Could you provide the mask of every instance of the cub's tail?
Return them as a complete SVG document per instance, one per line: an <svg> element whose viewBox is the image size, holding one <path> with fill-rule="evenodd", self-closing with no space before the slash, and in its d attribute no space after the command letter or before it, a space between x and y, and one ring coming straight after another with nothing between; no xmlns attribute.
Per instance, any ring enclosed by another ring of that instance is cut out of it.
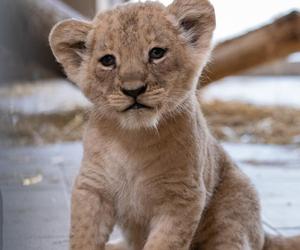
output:
<svg viewBox="0 0 300 250"><path fill-rule="evenodd" d="M300 236L291 237L287 237L275 236L266 235L265 242L265 244L263 250L300 250Z"/></svg>

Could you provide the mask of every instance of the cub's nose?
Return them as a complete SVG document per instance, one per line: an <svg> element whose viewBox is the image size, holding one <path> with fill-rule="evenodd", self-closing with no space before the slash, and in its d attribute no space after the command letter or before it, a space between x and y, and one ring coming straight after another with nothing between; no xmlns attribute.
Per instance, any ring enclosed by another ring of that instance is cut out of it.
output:
<svg viewBox="0 0 300 250"><path fill-rule="evenodd" d="M147 89L147 85L144 85L135 89L131 89L121 88L121 90L126 96L130 96L131 97L136 98L140 95L144 93L145 93L146 89Z"/></svg>

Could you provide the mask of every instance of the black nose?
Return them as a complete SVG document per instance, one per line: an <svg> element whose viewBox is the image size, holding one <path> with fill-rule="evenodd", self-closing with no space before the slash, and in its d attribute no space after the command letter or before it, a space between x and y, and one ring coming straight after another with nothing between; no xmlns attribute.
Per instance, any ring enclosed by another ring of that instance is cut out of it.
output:
<svg viewBox="0 0 300 250"><path fill-rule="evenodd" d="M140 95L144 93L145 93L146 89L147 89L147 85L144 85L136 89L132 89L128 90L130 89L121 88L121 91L126 95L131 97L136 98Z"/></svg>

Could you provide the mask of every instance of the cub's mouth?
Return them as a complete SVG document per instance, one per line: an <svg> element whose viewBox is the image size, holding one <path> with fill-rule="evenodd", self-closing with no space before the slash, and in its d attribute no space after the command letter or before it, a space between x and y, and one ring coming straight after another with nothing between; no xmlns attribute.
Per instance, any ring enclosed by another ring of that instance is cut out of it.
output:
<svg viewBox="0 0 300 250"><path fill-rule="evenodd" d="M142 104L138 102L136 102L134 103L122 111L125 112L126 112L130 110L134 110L145 109L153 109L153 108L146 105Z"/></svg>

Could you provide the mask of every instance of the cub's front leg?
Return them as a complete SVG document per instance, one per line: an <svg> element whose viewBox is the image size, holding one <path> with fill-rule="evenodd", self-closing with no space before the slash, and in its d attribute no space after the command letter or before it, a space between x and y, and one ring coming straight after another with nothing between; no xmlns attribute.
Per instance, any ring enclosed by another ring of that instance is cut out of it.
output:
<svg viewBox="0 0 300 250"><path fill-rule="evenodd" d="M166 201L166 205L163 206L161 210L151 221L151 230L148 238L143 250L186 250L190 249L191 243L195 232L198 226L205 202L205 197L204 192L196 195L190 195L186 193L179 193L171 198L175 200L169 204L167 197Z"/></svg>
<svg viewBox="0 0 300 250"><path fill-rule="evenodd" d="M70 250L105 250L105 244L108 240L113 228L115 220L114 219L114 210L112 201L101 188L104 184L99 176L94 172L84 171L77 177L75 185L73 190L71 203L71 219L70 242Z"/></svg>

